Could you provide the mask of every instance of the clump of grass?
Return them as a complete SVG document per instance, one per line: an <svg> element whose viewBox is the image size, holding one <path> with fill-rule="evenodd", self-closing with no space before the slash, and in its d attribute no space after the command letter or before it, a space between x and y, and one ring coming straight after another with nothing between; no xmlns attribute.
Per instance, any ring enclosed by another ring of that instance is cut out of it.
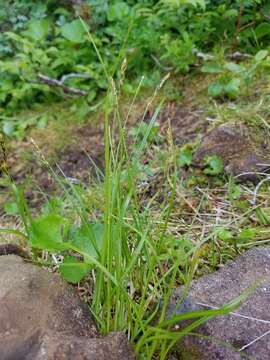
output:
<svg viewBox="0 0 270 360"><path fill-rule="evenodd" d="M151 359L158 354L161 359L165 359L177 341L213 316L227 313L239 305L240 299L226 305L222 309L197 311L166 317L167 309L174 287L183 277L183 258L171 242L172 249L167 249L173 254L172 258L163 261L164 248L177 191L177 170L174 146L169 135L169 163L167 167L167 176L170 189L160 205L159 215L152 220L151 215L151 204L156 196L149 198L147 206L141 207L137 186L140 181L137 169L147 146L147 139L157 119L159 108L155 112L148 125L144 137L134 144L130 150L126 143L126 131L118 108L116 87L112 80L107 97L107 104L105 110L105 167L104 182L97 185L103 188L104 213L89 219L86 198L80 188L60 178L49 165L41 153L39 155L43 163L47 166L65 194L66 198L76 215L77 227L85 228L88 238L83 245L74 238L74 228L70 223L66 226L66 218L60 217L62 238L57 240L57 244L47 242L57 218L53 213L33 219L22 192L13 184L12 185L25 232L20 235L32 245L34 260L41 262L40 249L54 253L62 253L68 260L73 253L80 255L80 262L69 262L60 264L60 270L65 278L74 283L74 273L80 276L82 270L86 269L85 275L91 270L93 285L91 311L96 320L99 329L103 334L118 330L126 332L136 351L144 359ZM101 241L98 245L97 237L93 235L93 223L102 225ZM183 329L175 331L174 325L186 319L194 319L192 323ZM110 124L111 119L117 124L118 142L115 143ZM192 265L186 274L187 286L192 277ZM195 254L195 248L190 250ZM60 232L56 232L60 238Z"/></svg>
<svg viewBox="0 0 270 360"><path fill-rule="evenodd" d="M184 336L213 316L225 314L234 309L243 300L244 295L219 309L212 310L196 311L175 315L168 319L166 313L175 286L184 279L188 287L196 268L199 249L212 235L192 247L183 259L183 248L176 249L174 241L164 252L164 244L168 237L175 201L178 195L177 183L178 173L176 154L170 132L168 136L169 155L165 171L169 189L163 196L159 212L152 218L151 207L156 198L156 194L148 198L148 202L142 207L140 203L140 193L137 188L141 178L138 170L147 147L149 135L155 124L161 105L157 108L145 129L144 137L136 138L133 146L127 145L126 124L139 88L136 93L127 115L122 117L118 99L120 88L104 68L108 83L108 88L104 111L105 172L103 181L97 185L102 192L103 212L89 214L87 200L84 190L56 174L40 152L41 162L46 165L61 188L74 215L69 218L53 211L33 219L22 192L12 183L12 187L25 232L15 232L31 244L34 260L44 263L41 250L54 254L59 253L64 254L64 262L59 265L60 271L65 278L71 282L76 283L90 272L94 284L91 302L91 311L96 320L99 330L104 334L113 331L124 331L142 359L152 359L157 353L160 359L166 359L173 346ZM186 319L195 320L187 326L176 331L174 325ZM146 107L142 122L149 107L166 79L165 77ZM171 258L163 258L165 252L173 254ZM187 260L192 256L193 262L187 267ZM103 64L98 51L89 34L91 40ZM124 76L124 67L120 79ZM1 230L9 233L13 230Z"/></svg>

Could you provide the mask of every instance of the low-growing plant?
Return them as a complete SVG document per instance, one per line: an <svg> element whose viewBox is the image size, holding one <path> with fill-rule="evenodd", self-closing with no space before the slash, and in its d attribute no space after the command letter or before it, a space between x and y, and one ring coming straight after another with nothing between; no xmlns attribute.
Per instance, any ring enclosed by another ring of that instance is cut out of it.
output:
<svg viewBox="0 0 270 360"><path fill-rule="evenodd" d="M183 146L182 146L180 150L179 156L177 160L177 164L181 167L185 166L189 166L192 164L193 152L192 146L188 144L187 144Z"/></svg>
<svg viewBox="0 0 270 360"><path fill-rule="evenodd" d="M222 160L219 156L215 155L210 155L205 157L204 162L205 167L203 171L206 175L218 175L222 174L224 169L224 165Z"/></svg>
<svg viewBox="0 0 270 360"><path fill-rule="evenodd" d="M249 89L251 85L265 70L269 68L270 64L267 50L261 50L247 62L242 64L238 64L233 62L225 62L223 65L217 62L210 62L203 65L201 69L203 73L213 74L217 74L219 75L217 79L209 85L208 90L209 95L215 98L221 98L227 97L231 99L235 99L240 95L244 93L248 93Z"/></svg>
<svg viewBox="0 0 270 360"><path fill-rule="evenodd" d="M16 207L13 203L6 207L7 211L15 211L19 213L25 230L0 229L2 233L14 233L30 246L35 262L49 266L54 263L54 256L45 263L40 256L44 250L50 254L62 254L63 262L58 263L60 274L69 282L76 283L91 275L94 285L91 302L91 311L101 332L105 334L111 331L125 331L141 358L151 359L159 353L160 359L165 359L177 341L213 316L224 314L237 307L247 294L241 296L217 310L202 310L177 314L167 317L167 309L174 287L180 279L186 279L188 287L198 259L196 255L196 247L192 247L190 242L183 238L176 242L168 235L168 226L176 192L177 166L175 157L171 156L168 176L171 189L160 205L161 211L158 219L153 219L148 215L153 198L149 198L147 207L141 208L137 186L141 176L136 170L136 165L145 151L148 143L149 136L154 128L158 114L159 107L155 112L144 130L144 136L137 139L138 143L130 154L126 142L124 122L120 116L115 83L108 77L109 87L104 113L105 169L105 181L96 185L102 190L103 213L93 211L89 214L87 200L80 188L57 175L37 148L42 163L47 166L52 175L61 188L66 198L66 204L72 211L70 216L65 215L60 206L47 206L43 214L33 217L21 189L11 182ZM174 325L188 319L193 320L189 325L176 331ZM185 274L184 270L191 255L193 255L192 265ZM112 129L117 129L119 141L114 143ZM112 116L115 126L111 126L109 121Z"/></svg>

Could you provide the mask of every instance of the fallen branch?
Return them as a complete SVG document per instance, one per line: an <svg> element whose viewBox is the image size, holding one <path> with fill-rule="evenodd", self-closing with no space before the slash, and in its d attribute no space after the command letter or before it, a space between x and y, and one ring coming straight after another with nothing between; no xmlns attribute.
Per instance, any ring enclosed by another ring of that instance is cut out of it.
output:
<svg viewBox="0 0 270 360"><path fill-rule="evenodd" d="M227 54L225 58L233 61L240 61L252 58L252 57L250 54L242 53L238 51L235 52L230 54ZM208 53L204 53L195 48L192 50L193 54L197 56L197 58L201 59L205 61L210 61L215 59L214 55Z"/></svg>
<svg viewBox="0 0 270 360"><path fill-rule="evenodd" d="M39 81L50 86L55 87L60 87L63 91L66 94L70 94L78 96L86 96L88 93L86 91L82 90L72 87L66 86L64 83L67 79L72 78L88 78L90 77L86 74L79 74L73 73L66 75L62 76L60 80L54 79L39 73L37 77Z"/></svg>
<svg viewBox="0 0 270 360"><path fill-rule="evenodd" d="M175 68L172 67L169 67L162 65L158 58L156 57L152 54L150 55L151 57L157 65L160 68L165 71L171 71Z"/></svg>
<svg viewBox="0 0 270 360"><path fill-rule="evenodd" d="M242 53L238 51L235 52L231 54L228 54L226 57L231 60L236 61L240 61L252 58L252 56L250 54Z"/></svg>
<svg viewBox="0 0 270 360"><path fill-rule="evenodd" d="M208 53L204 53L195 48L194 49L193 47L192 52L196 57L205 61L213 60L214 58L214 56L213 55Z"/></svg>

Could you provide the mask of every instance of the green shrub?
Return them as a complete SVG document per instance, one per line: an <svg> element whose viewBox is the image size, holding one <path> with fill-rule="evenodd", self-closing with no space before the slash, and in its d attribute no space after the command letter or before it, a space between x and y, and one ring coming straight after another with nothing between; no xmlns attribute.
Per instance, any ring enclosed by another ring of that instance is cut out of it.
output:
<svg viewBox="0 0 270 360"><path fill-rule="evenodd" d="M163 0L157 1L149 0L131 1L84 0L81 5L73 6L71 1L31 1L21 0L15 2L0 0L0 15L1 30L0 41L0 81L1 85L0 100L0 110L8 115L22 109L31 107L34 103L50 101L51 99L68 96L63 89L42 83L38 79L39 73L59 81L64 74L82 73L85 77L72 77L67 80L66 86L80 89L88 94L84 99L90 105L107 90L108 84L96 53L88 44L85 28L88 28L98 47L109 73L117 73L122 60L126 56L128 63L126 75L129 86L124 87L129 93L134 91L141 76L145 75L145 86L153 86L159 82L163 73L169 71L186 73L198 63L196 51L208 52L217 44L223 43L225 46L254 53L269 44L269 25L267 16L270 6L267 1L228 0L224 2L205 0ZM238 80L225 77L210 89L210 95L224 93L232 97L236 96L240 90ZM78 16L84 21L84 26Z"/></svg>

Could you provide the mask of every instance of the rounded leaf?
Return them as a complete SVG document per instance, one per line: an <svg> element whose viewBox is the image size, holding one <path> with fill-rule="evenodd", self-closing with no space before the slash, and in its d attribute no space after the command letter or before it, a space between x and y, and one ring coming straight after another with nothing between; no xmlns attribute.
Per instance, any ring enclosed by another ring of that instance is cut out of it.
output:
<svg viewBox="0 0 270 360"><path fill-rule="evenodd" d="M81 21L77 19L78 20L75 20L62 26L61 30L62 36L73 43L83 43L85 40L85 29Z"/></svg>

